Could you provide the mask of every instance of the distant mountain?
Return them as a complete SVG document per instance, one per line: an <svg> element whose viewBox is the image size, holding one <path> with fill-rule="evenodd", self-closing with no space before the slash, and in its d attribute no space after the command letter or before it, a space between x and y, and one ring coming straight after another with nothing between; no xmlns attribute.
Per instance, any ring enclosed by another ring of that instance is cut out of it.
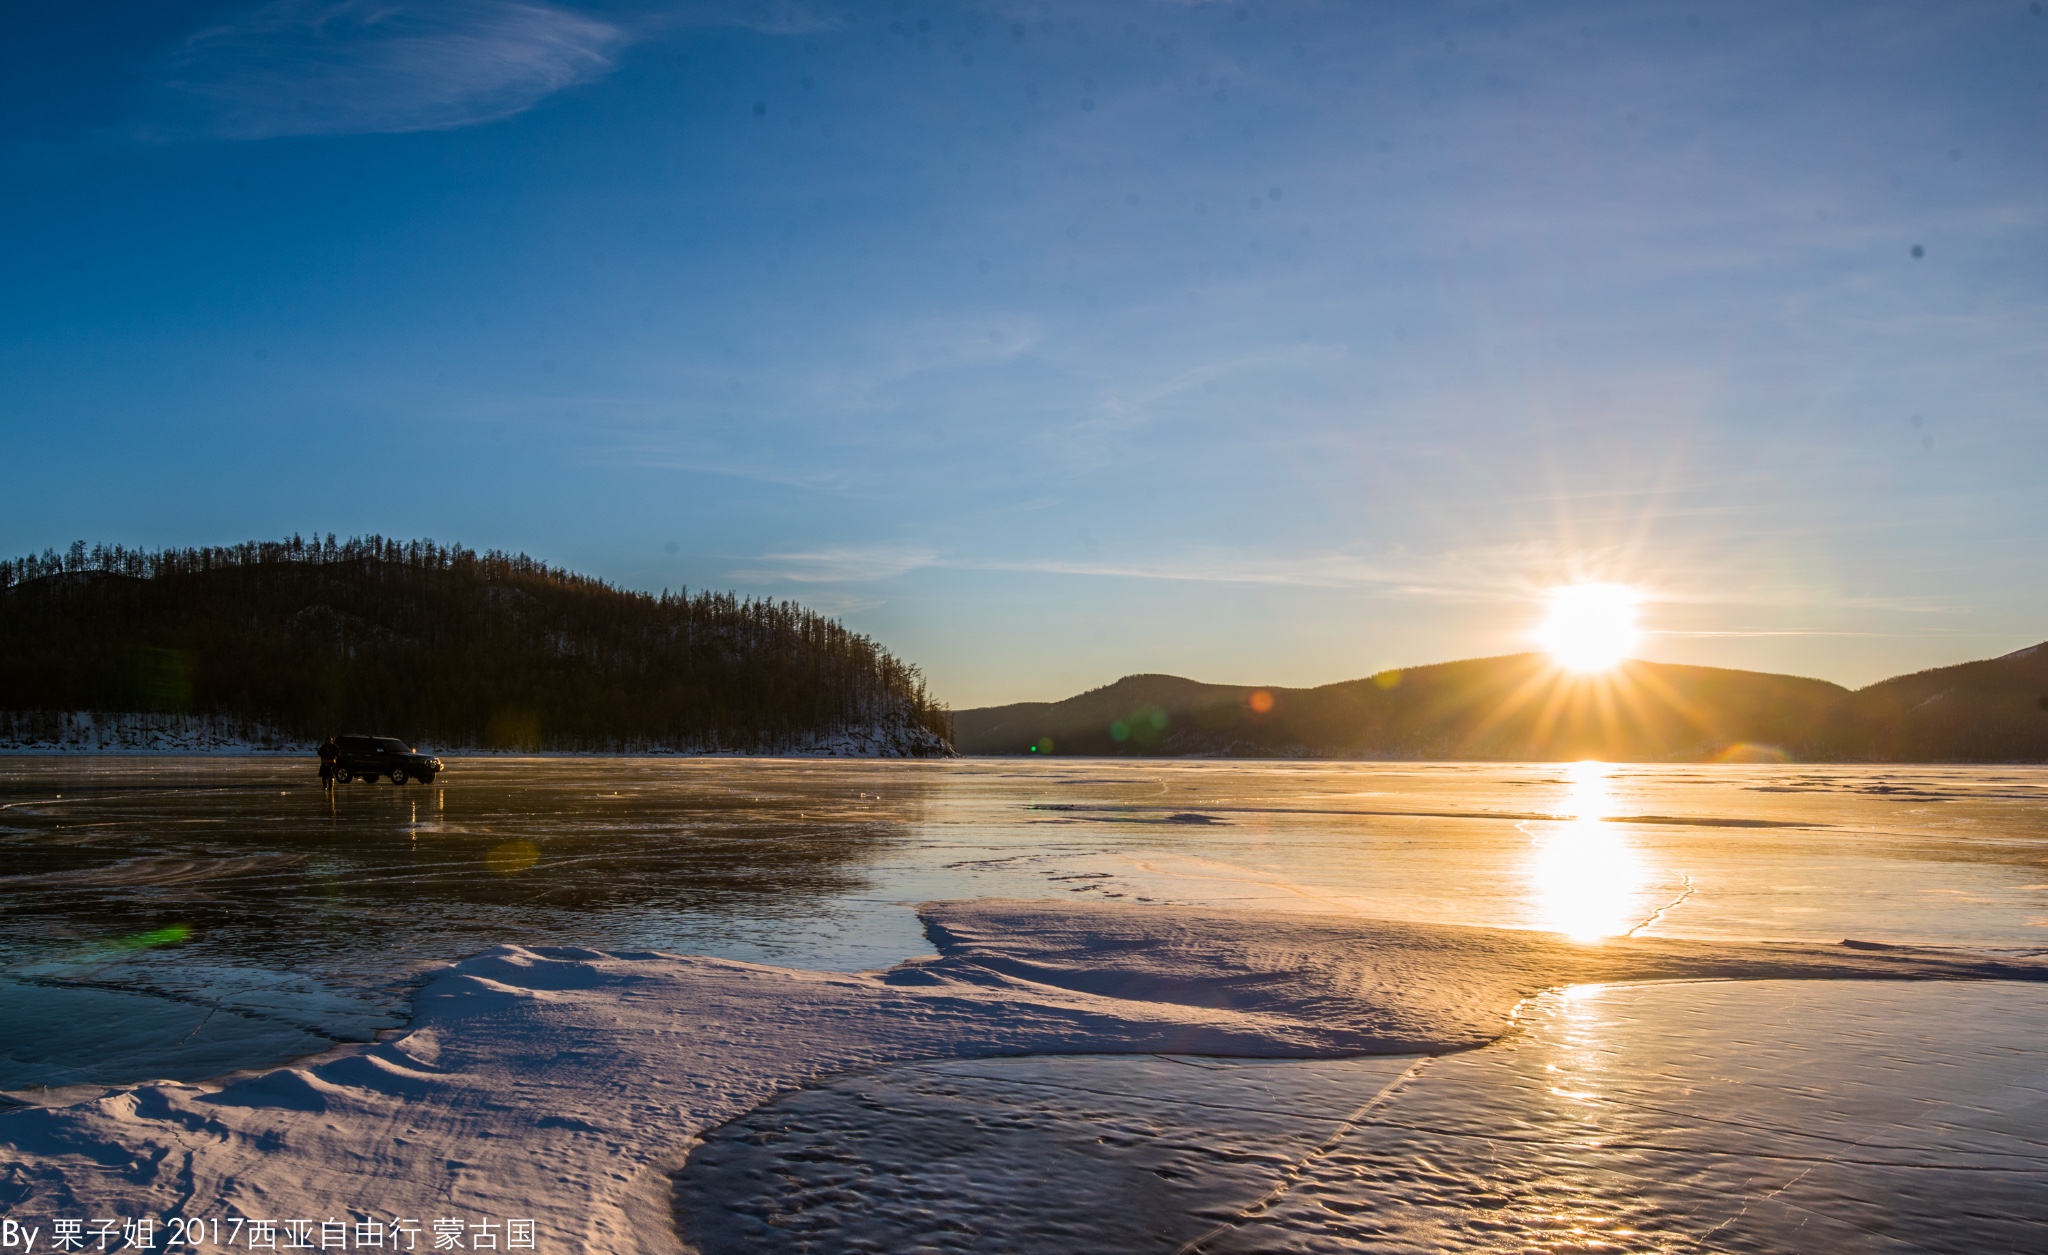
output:
<svg viewBox="0 0 2048 1255"><path fill-rule="evenodd" d="M434 748L784 752L903 755L948 754L946 712L928 696L918 672L867 638L798 605L711 593L650 595L624 590L528 558L373 537L339 543L328 539L148 553L104 548L0 562L0 742L19 748L149 748L272 747L345 731L401 736Z"/></svg>
<svg viewBox="0 0 2048 1255"><path fill-rule="evenodd" d="M1822 745L1833 756L1859 760L1995 762L2000 761L2048 761L2048 644L2031 646L1994 659L1965 663L1892 678L1854 692L1829 725L1830 738Z"/></svg>
<svg viewBox="0 0 2048 1255"><path fill-rule="evenodd" d="M1581 676L1561 671L1543 654L1525 654L1420 667L1308 689L1215 685L1164 675L1137 675L1057 703L1024 703L954 712L954 745L965 754L1302 757L1353 759L1687 761L1796 759L1810 761L2048 761L2048 645L2002 657L1898 677L1855 691L1814 679L1725 669L1632 661L1601 675Z"/></svg>

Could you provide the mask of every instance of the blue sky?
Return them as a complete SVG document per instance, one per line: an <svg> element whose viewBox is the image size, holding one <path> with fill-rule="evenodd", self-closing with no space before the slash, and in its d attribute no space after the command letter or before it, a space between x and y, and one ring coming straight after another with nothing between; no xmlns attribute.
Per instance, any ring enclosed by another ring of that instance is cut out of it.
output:
<svg viewBox="0 0 2048 1255"><path fill-rule="evenodd" d="M815 604L918 661L954 705L1060 696L1140 670L1235 682L1309 684L1526 646L1546 585L1603 578L1646 589L1647 657L1813 674L1853 684L2048 639L2048 20L2034 3L1760 4L603 3L389 0L94 4L86 1L0 17L0 440L0 548L22 553L78 539L159 545L368 530L525 551L638 588L727 587Z"/></svg>

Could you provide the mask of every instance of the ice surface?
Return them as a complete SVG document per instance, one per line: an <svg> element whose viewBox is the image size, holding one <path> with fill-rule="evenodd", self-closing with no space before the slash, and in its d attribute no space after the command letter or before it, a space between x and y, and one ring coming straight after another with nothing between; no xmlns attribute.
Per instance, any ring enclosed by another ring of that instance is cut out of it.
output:
<svg viewBox="0 0 2048 1255"><path fill-rule="evenodd" d="M860 1251L1167 1252L1232 1220L1341 1127L1349 1111L1416 1065L1406 1056L1334 1061L1240 1061L1186 1057L1053 1056L911 1064L843 1076L783 1097L715 1131L676 1177L676 1222L683 1239L708 1255Z"/></svg>
<svg viewBox="0 0 2048 1255"><path fill-rule="evenodd" d="M2035 967L1959 951L2039 952L2048 906L2041 769L1617 768L1597 782L1552 766L495 760L461 762L431 789L360 786L323 797L304 766L273 759L0 759L1 1052L31 1080L190 1078L237 1063L267 1070L223 1081L37 1097L67 1108L0 1115L0 1209L10 1215L130 1213L537 1215L554 1250L672 1249L670 1179L697 1137L800 1087L904 1065L1046 1078L1078 1061L1018 1052L1120 1052L1124 1078L1063 1120L986 1090L954 1107L958 1174L916 1176L898 1162L949 1115L930 1079L888 1091L865 1143L838 1145L827 1095L812 1092L819 1192L791 1195L813 1212L839 1170L879 1182L874 1222L972 1186L944 1215L1021 1218L1045 1201L1039 1232L1056 1233L1062 1179L1131 1199L1123 1232L1185 1234L1355 1107L1356 1084L1301 1096L1292 1133L1274 1108L1203 1119L1201 1088L1258 1089L1353 1062L1217 1062L1194 1090L1145 1080L1192 1070L1150 1054L1208 1050L1263 1057L1467 1046L1542 1020L1551 986L1710 977L2034 975ZM1526 1085L1515 1108L1480 1108L1485 1138L1396 1144L1387 1177L1314 1175L1353 1142L1305 1159L1253 1242L1308 1248L1383 1217L1375 1242L1635 1247L1634 1224L1671 1249L1720 1245L1671 1218L1719 1213L1687 1185L1746 1199L1743 1224L1779 1205L1690 1160L1628 1169L1677 1191L1660 1195L1569 1136L1552 1158L1511 1140L1517 1126L1564 1130ZM1901 1059L1897 1094L1931 1093L1973 1069L1978 1029L2036 994L2012 983L1914 985L1933 1001L1887 1001L1885 982L1797 985L1875 1007L1864 1026ZM1766 1040L1719 985L1684 984L1711 1014L1675 1055L1654 1050L1660 1003L1602 1030L1671 1097L1712 1092L1746 1063L1702 1040L1721 1022L1737 1043ZM1834 1083L1824 1004L1764 1003L1819 1027L1785 1056L1785 1095L1752 1103L1754 1117L1810 1087L1819 1113L1868 1111ZM816 968L880 967L926 949L914 903L983 895L1041 899L932 907L948 953L885 978L652 956L654 949ZM1765 1170L1779 1150L1737 1144L1783 1201L1837 1172L1839 1193L1890 1169L1845 1155L1791 1184ZM366 1036L410 1019L403 1036L277 1069L317 1037ZM1636 935L1591 946L1529 931L1555 919ZM1495 1046L1427 1063L1403 1103L1472 1061L1506 1054ZM1034 1143L1045 1168L1020 1181L995 1168ZM1886 1019L1918 1016L1928 1033L1884 1038ZM1245 1160L1239 1118L1273 1145ZM893 1132L887 1112L899 1100L925 1115ZM1946 1073L1911 1070L1947 1050L1965 1060ZM1998 1194L1983 1215L2035 1215ZM1411 1056L1358 1060L1368 1079ZM1797 1203L1846 1216L1828 1194ZM2015 1106L2016 1138L2041 1121ZM1174 910L1119 911L1149 896ZM2006 1054L2039 1057L2023 1034Z"/></svg>
<svg viewBox="0 0 2048 1255"><path fill-rule="evenodd" d="M19 1090L29 1086L66 1087L127 1082L139 1071L171 1079L203 1079L231 1071L252 1055L287 1058L314 1053L332 1044L328 1038L305 1027L258 1012L224 1006L217 1000L179 999L126 990L38 984L0 978L0 1002L8 1011L0 1020L0 1090Z"/></svg>
<svg viewBox="0 0 2048 1255"><path fill-rule="evenodd" d="M2048 1230L2048 1062L2038 1045L2048 1027L2048 987L1995 984L1832 984L1774 981L1571 989L1539 998L1508 1042L1456 1056L1299 1063L1073 1057L905 1065L841 1077L781 1098L713 1132L677 1178L677 1225L705 1255L1002 1250L1020 1255L1386 1251L1410 1255L1471 1251L1974 1252L2040 1250Z"/></svg>
<svg viewBox="0 0 2048 1255"><path fill-rule="evenodd" d="M1494 1048L1436 1060L1305 1169L1285 1195L1198 1246L1211 1255L1360 1250L1412 1253L1496 1250L1826 1253L2039 1251L2048 1246L2048 1119L2048 987L1999 984L1833 985L1799 981L1569 990L1540 999L1517 1038Z"/></svg>
<svg viewBox="0 0 2048 1255"><path fill-rule="evenodd" d="M2048 838L2039 821L2048 772L2038 768L1617 767L1596 783L1553 765L496 759L455 762L431 788L358 785L323 795L308 760L136 757L0 758L0 974L51 985L106 988L280 1018L337 1042L405 1021L417 976L498 944L659 950L837 971L883 966L926 949L914 903L985 895L1162 902L1655 936L1839 939L2038 949L2048 937ZM191 1074L108 1033L99 1076L112 1083ZM237 1066L271 1066L290 1059L251 1035ZM20 1084L63 1080L15 1059ZM1621 822L1645 815L1688 817L1697 824ZM90 1065L88 1040L66 1061ZM1529 819L1595 812L1597 820Z"/></svg>
<svg viewBox="0 0 2048 1255"><path fill-rule="evenodd" d="M782 1093L833 1074L911 1060L1097 1052L1297 1058L1471 1046L1510 1030L1521 998L1561 982L1684 976L2048 976L2048 965L1906 951L1645 941L1582 945L1535 933L1372 922L1324 916L1019 901L932 904L925 912L942 957L872 975L807 972L705 958L504 946L441 971L420 990L410 1031L384 1042L214 1085L152 1084L74 1105L0 1114L9 1177L0 1204L12 1216L201 1214L315 1218L347 1213L533 1216L554 1249L618 1252L676 1250L668 1179L699 1135Z"/></svg>

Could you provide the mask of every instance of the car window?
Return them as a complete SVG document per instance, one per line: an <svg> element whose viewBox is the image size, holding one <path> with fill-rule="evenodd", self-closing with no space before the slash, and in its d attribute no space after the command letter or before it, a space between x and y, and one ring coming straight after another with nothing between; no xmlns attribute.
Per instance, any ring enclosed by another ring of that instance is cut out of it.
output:
<svg viewBox="0 0 2048 1255"><path fill-rule="evenodd" d="M379 738L376 743L378 748L393 753L405 753L410 752L410 747L404 742L395 738Z"/></svg>

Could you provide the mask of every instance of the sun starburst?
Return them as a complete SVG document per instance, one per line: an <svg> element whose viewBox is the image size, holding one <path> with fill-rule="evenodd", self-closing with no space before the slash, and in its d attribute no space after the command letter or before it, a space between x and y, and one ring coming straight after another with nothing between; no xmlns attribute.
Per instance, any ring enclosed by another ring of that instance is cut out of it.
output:
<svg viewBox="0 0 2048 1255"><path fill-rule="evenodd" d="M1547 616L1535 636L1561 667L1578 673L1596 672L1610 669L1630 656L1643 636L1636 621L1640 594L1626 585L1607 583L1581 583L1551 589Z"/></svg>

